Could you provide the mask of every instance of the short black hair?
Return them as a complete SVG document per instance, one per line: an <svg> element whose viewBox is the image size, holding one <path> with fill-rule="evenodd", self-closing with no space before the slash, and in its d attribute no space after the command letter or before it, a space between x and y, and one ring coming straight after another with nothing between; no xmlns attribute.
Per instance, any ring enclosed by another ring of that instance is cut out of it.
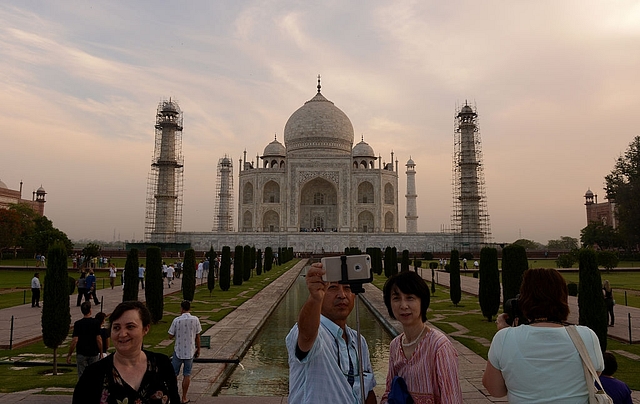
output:
<svg viewBox="0 0 640 404"><path fill-rule="evenodd" d="M100 312L95 315L95 319L101 324L105 319L107 317L105 313L104 312Z"/></svg>
<svg viewBox="0 0 640 404"><path fill-rule="evenodd" d="M429 288L424 279L414 272L410 271L404 271L391 276L386 282L383 288L383 292L384 302L392 319L395 319L391 306L391 295L393 287L397 286L402 293L408 294L412 294L421 299L421 318L424 323L427 319L426 313L430 303L430 293Z"/></svg>
<svg viewBox="0 0 640 404"><path fill-rule="evenodd" d="M126 301L119 304L116 307L109 317L110 324L116 321L126 312L132 310L138 311L143 327L145 327L151 324L151 315L148 309L145 304L139 301Z"/></svg>
<svg viewBox="0 0 640 404"><path fill-rule="evenodd" d="M612 376L617 370L618 366L616 358L611 352L605 352L604 354L603 352L604 365L604 369L602 372L603 375L608 376Z"/></svg>
<svg viewBox="0 0 640 404"><path fill-rule="evenodd" d="M181 308L185 311L189 311L191 307L191 302L187 300L183 300L181 303Z"/></svg>

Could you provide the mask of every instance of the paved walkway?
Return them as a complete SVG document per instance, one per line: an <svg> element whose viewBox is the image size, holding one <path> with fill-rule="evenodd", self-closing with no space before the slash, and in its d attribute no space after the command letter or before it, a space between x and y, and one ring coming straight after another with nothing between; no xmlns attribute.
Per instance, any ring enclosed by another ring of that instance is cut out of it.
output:
<svg viewBox="0 0 640 404"><path fill-rule="evenodd" d="M0 349L9 349L11 340L14 348L16 348L42 339L42 330L41 326L42 308L46 302L40 301L40 308L36 307L31 307L31 291L26 291L27 297L27 304L12 307L0 310ZM93 315L101 311L109 314L122 300L122 286L116 286L112 290L108 285L108 279L106 282L106 288L102 288L103 284L100 278L97 283L99 288L96 293L97 297L101 302L101 304L92 308ZM76 321L82 318L82 314L79 307L76 306L77 296L77 292L70 297L71 326ZM165 287L164 292L165 295L181 291L181 279L175 279L171 288ZM139 290L139 300L146 301L144 290ZM12 317L13 319L13 335L11 328ZM70 271L71 276L78 275ZM119 278L117 283L120 283Z"/></svg>
<svg viewBox="0 0 640 404"><path fill-rule="evenodd" d="M241 357L246 351L255 335L296 279L304 265L302 260L292 269L275 280L250 300L246 302L204 333L216 342L211 349L202 349L201 362L195 363L189 395L192 402L200 404L278 404L287 402L287 397L235 397L225 396L215 397L211 396L220 386L235 367L232 363L203 363L207 361L225 359L231 360ZM480 382L486 361L457 341L451 340L459 353L460 369L460 379L465 404L489 404L497 402L506 402L506 398L498 399L489 396ZM56 396L39 394L42 390L33 390L18 393L0 394L0 402L9 404L16 403L27 404L38 403L67 404L72 401L69 395ZM377 313L385 327L396 333L400 328L397 322L389 318L382 297L382 292L371 285L365 285L366 291L362 296L364 303ZM470 277L462 277L461 282L462 290L477 295L478 280ZM438 272L437 282L448 287L449 278L447 273ZM640 404L640 396L634 391L634 403ZM577 313L577 301L572 302L572 312ZM430 271L424 271L425 278L430 279ZM631 318L640 318L635 311ZM47 389L49 394L55 389Z"/></svg>

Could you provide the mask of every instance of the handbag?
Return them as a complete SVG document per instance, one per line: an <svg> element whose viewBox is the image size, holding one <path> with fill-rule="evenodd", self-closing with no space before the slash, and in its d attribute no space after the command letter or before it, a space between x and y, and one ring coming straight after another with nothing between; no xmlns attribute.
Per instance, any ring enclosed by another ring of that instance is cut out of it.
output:
<svg viewBox="0 0 640 404"><path fill-rule="evenodd" d="M586 382L589 392L589 404L613 404L613 401L610 396L606 394L593 365L583 341L574 325L570 325L565 327L579 354L582 360ZM598 387L597 391L594 382L594 380Z"/></svg>
<svg viewBox="0 0 640 404"><path fill-rule="evenodd" d="M387 400L387 404L414 404L414 401L409 393L405 380L400 376L395 376L392 381L391 388Z"/></svg>

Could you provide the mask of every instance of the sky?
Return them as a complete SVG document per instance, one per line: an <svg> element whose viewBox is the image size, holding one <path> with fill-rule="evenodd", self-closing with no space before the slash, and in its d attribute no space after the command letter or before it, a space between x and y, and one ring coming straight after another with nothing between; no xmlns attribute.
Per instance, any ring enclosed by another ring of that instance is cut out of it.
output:
<svg viewBox="0 0 640 404"><path fill-rule="evenodd" d="M305 2L287 0L155 1L17 1L0 2L0 180L13 190L23 181L23 198L42 185L46 191L45 215L72 239L135 240L143 239L147 182L154 145L154 126L157 104L170 97L178 102L184 114L183 147L184 162L183 231L210 231L213 225L217 160L226 154L233 158L237 187L237 163L244 151L253 160L275 136L282 142L284 127L290 115L316 94L317 74L322 75L322 94L349 116L354 128L354 145L362 138L388 163L392 151L399 162L400 230L405 230L406 161L411 157L416 163L418 231L437 232L450 227L452 210L452 162L455 109L468 102L477 109L484 161L485 188L493 238L499 243L524 238L543 243L564 236L577 237L586 223L584 192L590 189L604 202L603 180L640 130L637 124L640 62L640 3L636 1L542 1L538 2L369 0Z"/></svg>

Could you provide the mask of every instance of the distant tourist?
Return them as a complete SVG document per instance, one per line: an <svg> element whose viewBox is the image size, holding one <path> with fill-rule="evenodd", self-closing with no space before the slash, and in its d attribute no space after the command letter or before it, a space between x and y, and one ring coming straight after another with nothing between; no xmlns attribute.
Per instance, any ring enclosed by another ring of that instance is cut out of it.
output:
<svg viewBox="0 0 640 404"><path fill-rule="evenodd" d="M114 289L115 281L117 274L117 270L116 265L112 263L109 268L109 278L111 289Z"/></svg>
<svg viewBox="0 0 640 404"><path fill-rule="evenodd" d="M39 274L40 273L36 272L33 277L31 281L32 301L32 307L40 307L39 301L40 301L41 288L41 284L39 278Z"/></svg>

